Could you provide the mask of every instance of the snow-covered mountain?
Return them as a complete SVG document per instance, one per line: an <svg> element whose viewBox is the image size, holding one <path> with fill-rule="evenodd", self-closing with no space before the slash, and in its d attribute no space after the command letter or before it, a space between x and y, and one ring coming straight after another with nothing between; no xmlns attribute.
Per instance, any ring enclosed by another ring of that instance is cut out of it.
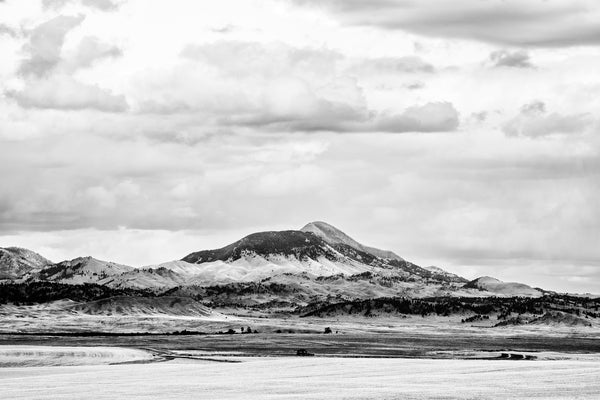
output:
<svg viewBox="0 0 600 400"><path fill-rule="evenodd" d="M391 251L383 250L363 245L356 241L340 230L331 225L321 221L317 221L306 224L300 231L313 233L321 238L330 245L345 245L383 259L391 259L400 261L404 261L401 257Z"/></svg>
<svg viewBox="0 0 600 400"><path fill-rule="evenodd" d="M192 253L185 257L181 261L202 266L193 268L198 276L204 276L207 280L228 281L255 281L283 274L290 274L294 275L306 273L312 276L323 277L336 275L349 276L368 272L382 276L393 277L412 282L433 281L440 283L466 283L464 278L432 272L404 260L393 253L364 246L357 242L341 231L323 222L315 222L307 225L301 231L274 231L255 233L220 249L206 250ZM193 269L184 267L179 263L174 266L181 272ZM161 264L166 268L170 267L165 264ZM381 257L376 254L386 255Z"/></svg>
<svg viewBox="0 0 600 400"><path fill-rule="evenodd" d="M52 262L39 254L27 249L15 247L8 247L6 248L0 248L0 280L17 280L25 278L30 275L38 272L42 269L52 264Z"/></svg>
<svg viewBox="0 0 600 400"><path fill-rule="evenodd" d="M2 249L0 269L8 279L16 281L45 281L66 284L92 283L120 290L149 290L155 294L193 297L213 306L233 307L240 306L293 308L299 305L323 301L365 299L381 297L408 297L412 298L456 296L539 296L541 292L526 285L515 283L506 283L486 277L471 281L437 267L421 267L406 260L392 252L363 245L340 230L324 222L311 222L299 230L257 232L219 249L195 251L179 260L138 268L100 260L90 257L82 257L54 264L35 253L22 249Z"/></svg>

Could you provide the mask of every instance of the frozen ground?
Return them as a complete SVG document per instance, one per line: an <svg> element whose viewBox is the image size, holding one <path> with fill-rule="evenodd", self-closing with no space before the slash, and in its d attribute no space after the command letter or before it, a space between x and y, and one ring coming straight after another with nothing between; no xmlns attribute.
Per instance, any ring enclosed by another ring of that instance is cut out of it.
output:
<svg viewBox="0 0 600 400"><path fill-rule="evenodd" d="M600 392L600 363L583 358L557 361L509 361L344 358L299 357L268 358L243 357L240 363L227 363L204 361L175 361L147 364L0 368L0 392L5 399L111 399L124 398L147 399L190 399L194 398L243 399L513 399L597 399Z"/></svg>
<svg viewBox="0 0 600 400"><path fill-rule="evenodd" d="M18 346L0 346L0 368L5 367L31 367L54 366L95 365L128 362L148 361L154 358L151 354L145 351L125 348L107 347L63 347L16 345ZM0 377L3 376L3 369L0 369Z"/></svg>

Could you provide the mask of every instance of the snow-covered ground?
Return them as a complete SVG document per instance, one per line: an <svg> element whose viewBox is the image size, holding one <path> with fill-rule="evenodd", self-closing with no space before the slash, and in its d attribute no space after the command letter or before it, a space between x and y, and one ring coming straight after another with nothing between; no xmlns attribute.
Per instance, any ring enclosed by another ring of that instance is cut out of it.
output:
<svg viewBox="0 0 600 400"><path fill-rule="evenodd" d="M288 357L284 358L240 358L241 363L227 363L204 361L177 361L147 364L12 368L0 368L0 392L5 399L106 399L125 398L148 399L189 399L193 398L228 399L464 399L521 399L525 398L546 399L597 399L600 392L600 362L582 359L554 361L504 361L458 360L395 359Z"/></svg>
<svg viewBox="0 0 600 400"><path fill-rule="evenodd" d="M149 360L153 358L152 354L141 350L112 347L75 347L27 346L16 345L14 346L0 346L0 368L5 367L31 367L56 366L96 365ZM4 369L0 369L0 378L3 374Z"/></svg>

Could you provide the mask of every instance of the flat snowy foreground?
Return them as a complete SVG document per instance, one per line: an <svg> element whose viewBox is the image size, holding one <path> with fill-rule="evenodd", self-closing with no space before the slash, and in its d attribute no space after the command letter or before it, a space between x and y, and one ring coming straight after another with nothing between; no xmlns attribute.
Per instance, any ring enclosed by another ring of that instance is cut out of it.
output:
<svg viewBox="0 0 600 400"><path fill-rule="evenodd" d="M115 399L124 398L147 399L358 399L504 399L508 398L563 399L597 399L600 392L600 362L580 360L540 361L510 361L346 358L289 357L285 358L240 358L241 363L230 363L203 361L175 361L160 363L141 364L0 368L0 394L3 399Z"/></svg>

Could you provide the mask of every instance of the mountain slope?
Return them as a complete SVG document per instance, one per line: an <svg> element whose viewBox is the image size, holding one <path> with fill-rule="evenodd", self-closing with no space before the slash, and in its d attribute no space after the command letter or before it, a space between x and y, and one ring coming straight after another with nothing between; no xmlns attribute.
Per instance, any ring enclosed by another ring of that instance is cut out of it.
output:
<svg viewBox="0 0 600 400"><path fill-rule="evenodd" d="M265 257L276 255L292 256L300 260L308 259L309 258L314 259L322 257L332 261L339 259L339 255L320 238L313 234L299 231L283 231L279 232L271 231L251 234L245 237L240 240L220 249L212 250L206 250L193 253L183 258L182 261L193 263L200 263L216 261L225 261L229 262L238 260L248 254L254 254Z"/></svg>
<svg viewBox="0 0 600 400"><path fill-rule="evenodd" d="M358 242L340 230L331 225L321 221L317 221L306 224L301 230L303 232L309 232L313 233L324 240L327 244L334 245L343 244L380 258L387 259L392 259L400 261L404 261L402 258L391 251L383 250L363 245Z"/></svg>
<svg viewBox="0 0 600 400"><path fill-rule="evenodd" d="M93 283L115 290L144 292L156 297L171 294L201 299L207 305L222 307L251 307L261 309L289 309L315 302L349 301L398 296L409 298L437 297L540 296L542 292L523 284L502 282L486 276L470 282L463 278L437 267L424 268L403 259L395 253L363 245L340 230L324 222L311 222L300 230L272 231L254 233L219 249L197 251L189 254L182 259L152 266L137 268L85 257L50 265L27 275L27 282L49 282L65 284ZM105 312L113 312L112 304Z"/></svg>
<svg viewBox="0 0 600 400"><path fill-rule="evenodd" d="M37 273L34 278L38 280L75 284L88 283L100 283L107 278L136 270L132 267L96 259L92 257L80 257L72 260L64 261L45 268Z"/></svg>
<svg viewBox="0 0 600 400"><path fill-rule="evenodd" d="M118 274L109 275L97 282L112 288L123 288L146 289L154 291L160 291L166 288L170 288L186 284L190 278L164 267L156 268L138 268Z"/></svg>
<svg viewBox="0 0 600 400"><path fill-rule="evenodd" d="M73 305L68 308L72 311L95 315L150 315L161 314L187 316L202 317L207 317L213 315L218 316L218 313L214 313L211 309L192 299L183 297L163 296L165 297L135 297L119 296Z"/></svg>
<svg viewBox="0 0 600 400"><path fill-rule="evenodd" d="M468 280L442 270L430 271L404 260L394 253L362 245L340 230L324 222L311 222L299 231L262 232L249 235L240 240L220 249L199 251L188 255L179 261L159 265L161 267L170 268L178 273L191 275L188 284L199 286L206 285L211 286L236 282L256 282L285 275L286 281L303 280L305 273L312 280L303 287L294 289L317 296L327 296L326 289L330 284L311 278L338 276L337 287L345 285L356 288L358 284L347 282L349 277L368 273L374 283L363 283L367 293L373 292L395 295L402 293L416 293L411 289L419 287L417 291L429 294L454 290ZM361 297L359 289L340 290L336 289L335 293L352 294Z"/></svg>
<svg viewBox="0 0 600 400"><path fill-rule="evenodd" d="M38 272L42 269L52 264L52 262L37 253L27 249L15 247L9 247L7 248L0 248L0 280L8 279L11 280L17 280L25 277L30 274Z"/></svg>

